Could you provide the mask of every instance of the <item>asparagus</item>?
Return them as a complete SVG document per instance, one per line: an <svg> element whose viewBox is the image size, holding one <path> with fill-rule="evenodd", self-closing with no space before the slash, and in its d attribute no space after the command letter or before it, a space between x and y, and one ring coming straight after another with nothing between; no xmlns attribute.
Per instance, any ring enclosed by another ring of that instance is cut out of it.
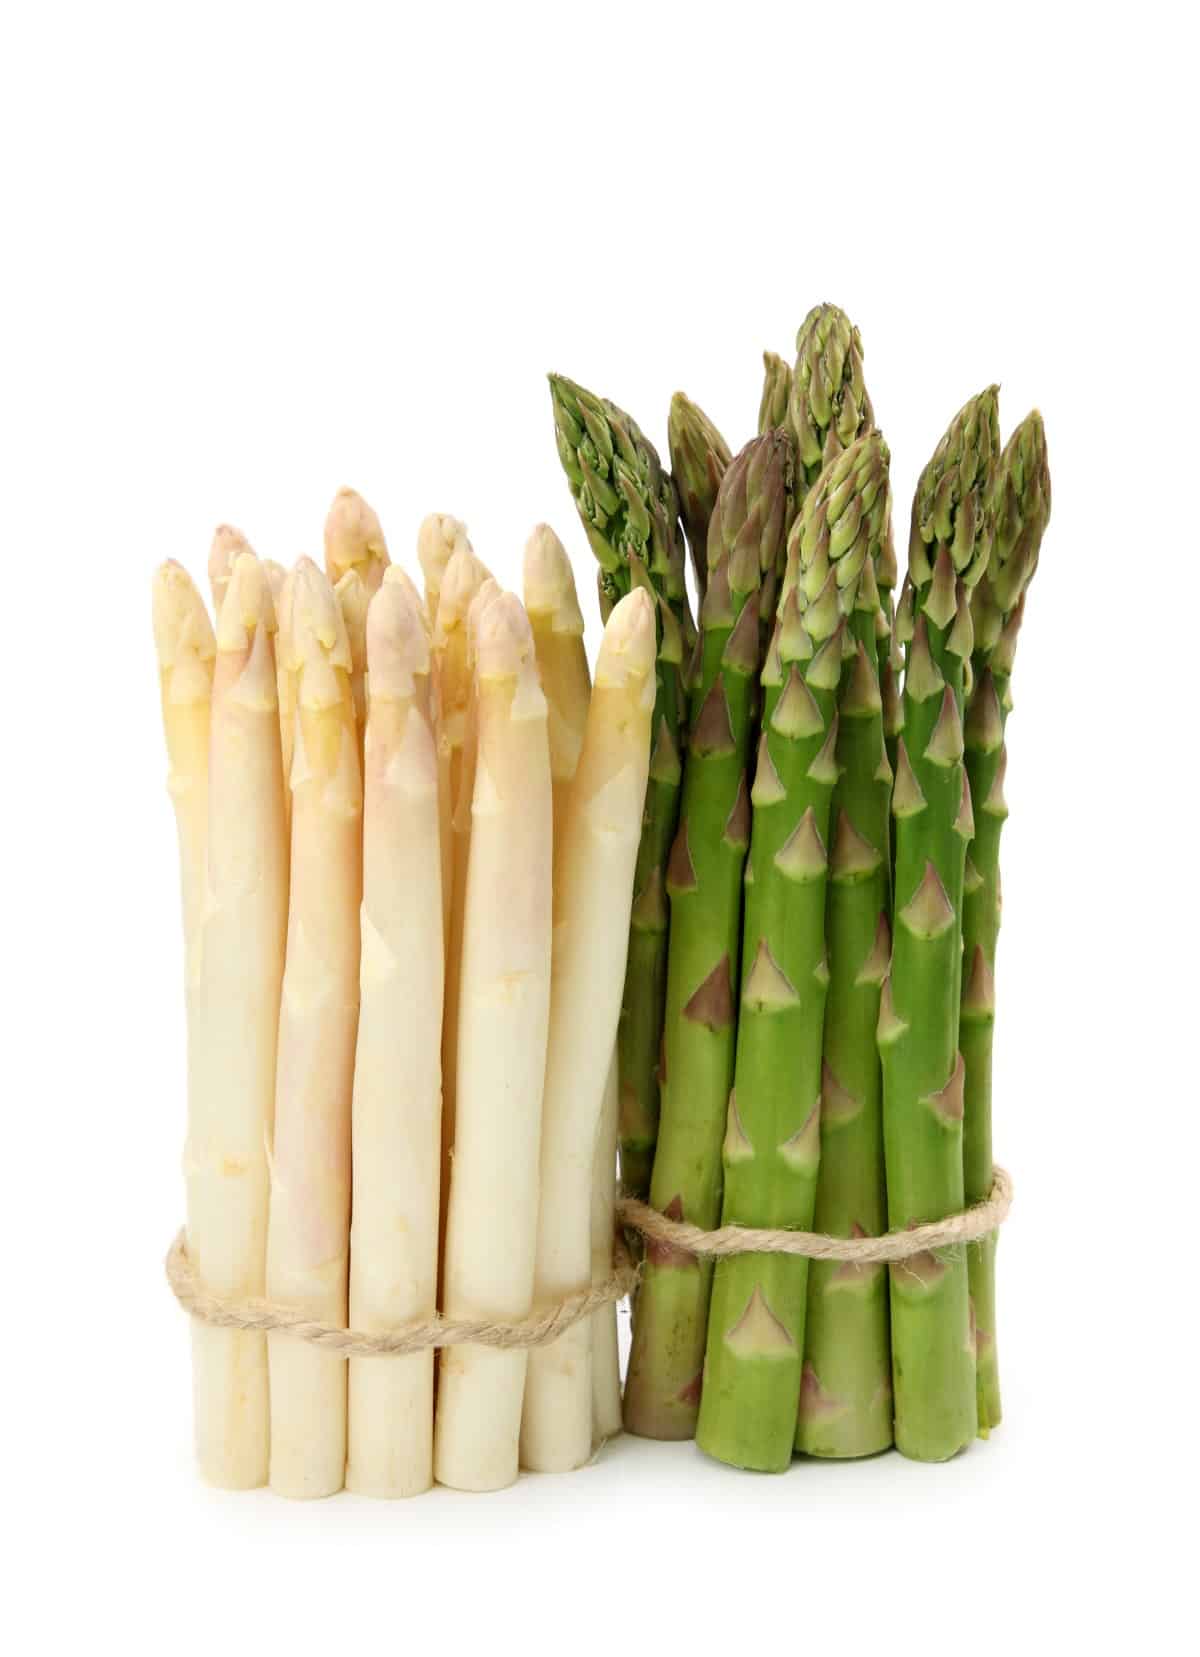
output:
<svg viewBox="0 0 1200 1657"><path fill-rule="evenodd" d="M398 569L389 569L369 606L366 631L372 695L365 736L361 996L352 1099L352 1213L349 1301L352 1326L378 1332L435 1313L438 1256L443 958L440 852L435 741L431 720L429 639L419 600ZM383 1498L418 1494L432 1484L433 1354L431 1350L387 1361L357 1357L349 1360L346 1482L348 1489Z"/></svg>
<svg viewBox="0 0 1200 1657"><path fill-rule="evenodd" d="M749 793L746 773L760 645L759 590L764 571L775 567L784 530L791 476L791 444L783 432L772 432L749 443L732 462L721 483L708 534L709 579L702 614L703 627L698 678L692 689L690 745L679 824L667 875L671 914L664 1044L662 1109L650 1200L661 1212L705 1226L715 1225L720 1209L721 1141L734 1062L743 865L749 838ZM637 1434L658 1439L691 1437L695 1429L711 1265L669 1250L649 1249L639 1295L625 1399L625 1425Z"/></svg>
<svg viewBox="0 0 1200 1657"><path fill-rule="evenodd" d="M884 1129L889 1221L892 1230L942 1218L963 1208L963 1065L958 1049L965 849L973 834L970 797L964 765L962 719L965 675L972 648L970 593L986 568L993 533L987 503L998 447L995 387L970 400L954 419L920 477L913 508L908 574L897 617L897 635L907 647L901 736L898 742L893 802L896 842L892 962L881 998L878 1032L884 1083ZM976 1433L975 1383L965 1250L958 1246L908 1260L890 1269L896 1447L917 1460L944 1460L963 1448Z"/></svg>
<svg viewBox="0 0 1200 1657"><path fill-rule="evenodd" d="M601 643L582 750L564 813L561 844L555 855L554 928L550 1020L543 1099L535 1299L543 1305L586 1290L591 1280L591 1196L593 1159L620 1011L633 876L647 778L655 644L654 610L649 594L639 589L615 605ZM540 1471L566 1471L584 1464L592 1453L591 1325L581 1321L553 1343L530 1352L521 1431L521 1465Z"/></svg>
<svg viewBox="0 0 1200 1657"><path fill-rule="evenodd" d="M650 776L636 869L625 986L618 1038L622 1183L627 1193L640 1197L648 1195L659 1111L657 1070L665 999L667 912L664 879L678 811L684 717L683 682L685 594L683 561L673 490L656 453L627 414L561 376L549 376L559 455L578 511L599 566L598 582L602 616L635 585L648 585L657 601L658 653Z"/></svg>
<svg viewBox="0 0 1200 1657"><path fill-rule="evenodd" d="M222 524L215 530L208 557L208 573L213 602L213 613L218 619L234 564L242 553L253 551L242 532L232 526Z"/></svg>
<svg viewBox="0 0 1200 1657"><path fill-rule="evenodd" d="M370 597L364 579L356 567L350 566L335 584L334 589L349 644L351 660L351 692L360 751L360 767L362 763L367 704L367 610Z"/></svg>
<svg viewBox="0 0 1200 1657"><path fill-rule="evenodd" d="M792 385L792 368L784 359L771 351L763 351L764 381L758 417L758 430L761 436L770 430L786 425Z"/></svg>
<svg viewBox="0 0 1200 1657"><path fill-rule="evenodd" d="M444 1306L448 1317L521 1318L529 1313L532 1297L538 1202L538 1163L550 1000L552 807L545 700L539 684L528 618L512 594L493 596L477 623L478 761L473 792L471 849L464 915L458 1055L458 1114L444 1253ZM444 1349L440 1360L434 1454L435 1477L444 1485L472 1490L499 1489L515 1480L527 1353L464 1344Z"/></svg>
<svg viewBox="0 0 1200 1657"><path fill-rule="evenodd" d="M592 1183L590 1217L592 1284L605 1283L613 1267L618 1140L619 1094L615 1043L606 1079L592 1162ZM593 1443L598 1446L622 1430L622 1398L616 1304L596 1309L591 1318L592 1411Z"/></svg>
<svg viewBox="0 0 1200 1657"><path fill-rule="evenodd" d="M821 1086L821 1149L814 1223L818 1232L845 1237L881 1234L887 1227L883 1161L880 1065L874 1037L890 941L888 914L890 770L885 756L877 647L884 614L879 583L891 548L889 453L883 439L875 432L855 441L835 463L833 476L850 497L834 524L831 510L819 534L801 541L804 591L816 595L835 563L854 650L844 666L838 700L838 782L834 791L826 918L828 966ZM883 1268L814 1261L811 1265L796 1448L821 1457L865 1456L892 1443L890 1360L886 1277Z"/></svg>
<svg viewBox="0 0 1200 1657"><path fill-rule="evenodd" d="M303 558L292 576L288 630L295 676L296 733L292 763L291 874L286 960L280 1004L267 1262L267 1295L321 1320L341 1323L346 1319L350 1207L351 1101L359 996L362 829L362 789L350 678L350 649L336 597L321 570ZM346 1447L346 1361L277 1333L268 1337L271 1390L270 1484L278 1492L296 1498L335 1493L343 1485Z"/></svg>
<svg viewBox="0 0 1200 1657"><path fill-rule="evenodd" d="M454 553L462 548L470 546L465 525L451 516L443 514L430 514L421 523L418 533L418 558L424 580L425 604L431 626L436 625L441 589L446 569Z"/></svg>
<svg viewBox="0 0 1200 1657"><path fill-rule="evenodd" d="M825 581L805 604L801 560L819 570L817 551L824 542L841 544L863 515L862 480L837 455L809 492L791 533L780 611L763 676L766 690L762 733L754 783L735 1085L729 1101L724 1147L723 1223L811 1229L820 1150L822 1029L828 978L824 928L830 807L837 774L837 694L850 642L844 609L853 605L857 582L839 585L839 569L850 575L865 561L866 537L851 543L846 558L824 559ZM789 1464L796 1432L807 1291L807 1261L792 1257L749 1254L720 1260L714 1278L697 1440L706 1453L733 1465L778 1472Z"/></svg>
<svg viewBox="0 0 1200 1657"><path fill-rule="evenodd" d="M368 600L377 592L390 562L385 539L377 514L355 490L344 486L337 493L327 515L324 528L325 567L330 583L335 587L351 569L360 577Z"/></svg>
<svg viewBox="0 0 1200 1657"><path fill-rule="evenodd" d="M963 915L963 974L960 1043L964 1064L964 1195L968 1205L986 1200L992 1183L991 1092L995 957L1000 919L999 841L1007 809L1004 799L1005 729L1011 703L1010 678L1028 584L1036 567L1041 540L1050 515L1050 486L1043 423L1036 410L1014 432L1000 457L993 496L995 536L990 562L971 599L975 638L974 679L965 719L965 758L976 830L968 852ZM968 1270L975 1336L978 1425L983 1436L1002 1419L995 1331L994 1265L996 1238L994 1234L968 1246Z"/></svg>
<svg viewBox="0 0 1200 1657"><path fill-rule="evenodd" d="M730 451L723 437L702 409L682 392L676 392L671 401L668 426L668 438L672 472L678 495L699 595L703 599L708 576L707 543L708 529L721 480L730 462Z"/></svg>
<svg viewBox="0 0 1200 1657"><path fill-rule="evenodd" d="M797 453L797 486L798 506L826 463L874 425L873 410L863 382L861 334L841 309L831 304L819 304L808 313L797 334L797 356L791 379L787 416Z"/></svg>

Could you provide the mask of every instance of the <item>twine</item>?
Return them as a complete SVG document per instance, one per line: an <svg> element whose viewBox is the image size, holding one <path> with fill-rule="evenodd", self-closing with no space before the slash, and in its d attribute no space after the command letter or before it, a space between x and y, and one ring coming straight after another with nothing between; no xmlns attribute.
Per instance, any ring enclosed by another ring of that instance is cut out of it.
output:
<svg viewBox="0 0 1200 1657"><path fill-rule="evenodd" d="M501 1349L528 1349L550 1344L592 1312L626 1297L637 1284L638 1271L621 1236L616 1238L612 1276L520 1320L426 1318L380 1333L367 1333L317 1321L296 1310L261 1299L224 1300L205 1289L188 1254L185 1231L180 1231L165 1258L166 1277L174 1295L188 1314L209 1326L263 1333L283 1333L340 1357L399 1357L435 1348L472 1344ZM891 1264L980 1239L998 1228L1007 1217L1013 1198L1012 1180L1005 1170L996 1166L988 1200L949 1218L877 1237L840 1238L801 1231L724 1226L712 1232L666 1216L636 1199L624 1198L616 1205L619 1221L661 1250L713 1258L749 1253L781 1254L860 1265Z"/></svg>

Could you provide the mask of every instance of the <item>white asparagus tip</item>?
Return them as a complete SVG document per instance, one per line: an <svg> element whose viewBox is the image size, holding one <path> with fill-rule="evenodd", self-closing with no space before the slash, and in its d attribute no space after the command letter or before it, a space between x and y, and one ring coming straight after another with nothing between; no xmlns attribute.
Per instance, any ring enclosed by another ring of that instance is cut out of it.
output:
<svg viewBox="0 0 1200 1657"><path fill-rule="evenodd" d="M285 566L275 560L267 559L263 563L274 602L278 614L282 590L288 574Z"/></svg>
<svg viewBox="0 0 1200 1657"><path fill-rule="evenodd" d="M427 625L412 585L393 580L388 576L370 602L366 619L366 644L372 699L377 701L411 699L415 693L415 677L427 675L430 670L430 648Z"/></svg>
<svg viewBox="0 0 1200 1657"><path fill-rule="evenodd" d="M217 621L217 648L221 651L240 651L248 648L251 636L261 625L272 635L277 628L274 603L266 570L255 554L247 550L238 555L232 566Z"/></svg>
<svg viewBox="0 0 1200 1657"><path fill-rule="evenodd" d="M484 613L494 600L502 594L503 590L493 577L488 576L478 589L471 601L467 613L466 623L467 637L467 659L469 667L474 670L477 660L479 623Z"/></svg>
<svg viewBox="0 0 1200 1657"><path fill-rule="evenodd" d="M243 533L233 526L222 524L215 530L210 548L208 560L208 576L216 608L220 610L234 564L240 555L253 550Z"/></svg>
<svg viewBox="0 0 1200 1657"><path fill-rule="evenodd" d="M434 593L440 592L444 572L453 554L462 547L471 548L465 524L449 515L434 513L427 516L419 527L417 544L418 558L427 588Z"/></svg>
<svg viewBox="0 0 1200 1657"><path fill-rule="evenodd" d="M390 559L379 517L362 496L352 488L342 487L335 496L325 520L324 539L326 570L331 582L336 585L349 570L357 569L366 584L369 596L377 588Z"/></svg>
<svg viewBox="0 0 1200 1657"><path fill-rule="evenodd" d="M339 668L348 673L353 665L345 623L333 589L324 574L311 559L303 558L296 565L290 585L290 610L286 630L292 655L301 676L300 702L320 709L329 706L341 695L340 689L325 668Z"/></svg>
<svg viewBox="0 0 1200 1657"><path fill-rule="evenodd" d="M427 635L431 635L432 631L428 610L420 591L402 565L390 564L385 572L383 585L393 584L406 593L413 603Z"/></svg>
<svg viewBox="0 0 1200 1657"><path fill-rule="evenodd" d="M636 588L618 602L610 614L599 649L595 677L595 685L620 689L640 680L643 685L643 707L653 705L655 686L654 671L657 647L655 608L650 594L644 588Z"/></svg>
<svg viewBox="0 0 1200 1657"><path fill-rule="evenodd" d="M550 526L544 523L536 526L525 545L523 579L524 601L528 614L550 616L553 632L582 637L584 631L584 620L578 601L570 559L560 539Z"/></svg>
<svg viewBox="0 0 1200 1657"><path fill-rule="evenodd" d="M371 598L365 581L356 568L348 568L337 582L334 589L346 628L353 663L356 671L365 666L367 643L366 637L368 608Z"/></svg>
<svg viewBox="0 0 1200 1657"><path fill-rule="evenodd" d="M445 568L442 579L435 626L435 641L442 644L450 632L465 622L472 601L482 585L490 578L491 573L476 555L469 543L456 549Z"/></svg>
<svg viewBox="0 0 1200 1657"><path fill-rule="evenodd" d="M522 602L509 592L498 592L479 614L477 625L477 672L481 681L516 679L518 700L524 702L526 690L536 690L537 694L522 711L533 715L545 709L540 683L529 619Z"/></svg>
<svg viewBox="0 0 1200 1657"><path fill-rule="evenodd" d="M215 654L216 644L212 625L202 598L185 568L174 560L167 560L155 571L152 592L152 615L155 644L160 672L176 669L189 659L197 663L211 662Z"/></svg>

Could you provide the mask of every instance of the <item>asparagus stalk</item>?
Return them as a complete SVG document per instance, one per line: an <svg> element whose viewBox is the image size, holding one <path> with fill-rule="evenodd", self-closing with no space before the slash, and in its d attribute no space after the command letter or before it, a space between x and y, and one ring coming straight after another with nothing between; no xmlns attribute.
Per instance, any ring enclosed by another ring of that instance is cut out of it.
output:
<svg viewBox="0 0 1200 1657"><path fill-rule="evenodd" d="M365 583L357 568L350 566L333 586L349 643L351 662L350 683L360 750L360 765L362 761L367 705L367 612L370 596Z"/></svg>
<svg viewBox="0 0 1200 1657"><path fill-rule="evenodd" d="M994 969L1000 917L1000 837L1007 810L1002 789L1006 764L1005 730L1011 703L1010 680L1027 587L1037 565L1041 540L1050 516L1050 486L1043 423L1036 410L1016 429L1000 457L993 496L994 539L991 559L971 599L974 624L973 686L968 699L965 723L965 758L976 830L968 852L963 913L963 974L960 1044L964 1065L964 1194L967 1205L985 1201L992 1183L992 1051L994 1020ZM996 1343L994 1266L996 1235L968 1245L968 1271L975 1337L978 1426L982 1436L1001 1421L1001 1403Z"/></svg>
<svg viewBox="0 0 1200 1657"><path fill-rule="evenodd" d="M827 463L874 424L873 410L864 384L860 333L843 311L831 304L819 304L808 313L797 334L797 356L791 379L787 415L797 454L797 504Z"/></svg>
<svg viewBox="0 0 1200 1657"><path fill-rule="evenodd" d="M780 431L748 443L724 474L708 533L710 576L703 609L699 676L692 689L691 734L679 824L667 874L671 919L664 1045L662 1110L650 1199L661 1212L708 1227L716 1223L720 1211L721 1141L734 1064L743 866L749 837L749 796L746 772L760 651L759 589L764 571L775 567L784 531L791 472L790 441ZM639 1296L625 1400L625 1424L633 1432L652 1438L687 1438L694 1433L712 1266L693 1257L650 1248Z"/></svg>
<svg viewBox="0 0 1200 1657"><path fill-rule="evenodd" d="M263 559L262 563L267 579L277 617L288 572L284 566L275 560Z"/></svg>
<svg viewBox="0 0 1200 1657"><path fill-rule="evenodd" d="M792 385L792 369L784 359L771 351L763 351L764 381L758 417L758 431L761 436L769 431L786 425Z"/></svg>
<svg viewBox="0 0 1200 1657"><path fill-rule="evenodd" d="M450 1189L450 1162L455 1142L460 971L468 858L472 820L473 752L469 738L472 692L472 667L468 655L468 612L478 591L492 577L467 543L456 550L445 567L437 598L437 616L433 636L433 657L438 696L438 740L443 793L449 806L449 834L445 856L450 898L445 908L446 940L445 996L442 1044L442 1197L443 1209Z"/></svg>
<svg viewBox="0 0 1200 1657"><path fill-rule="evenodd" d="M683 680L685 595L683 560L672 488L655 451L627 414L563 377L551 375L550 384L559 455L579 514L599 566L598 582L602 616L635 585L649 585L658 602L658 655L650 778L636 872L619 1042L621 1180L627 1193L641 1197L648 1195L659 1111L657 1072L666 982L666 928L665 870L676 823L681 775L680 751L685 713Z"/></svg>
<svg viewBox="0 0 1200 1657"><path fill-rule="evenodd" d="M323 573L306 558L294 571L288 629L295 670L296 735L292 763L291 877L286 960L280 1009L266 1288L269 1296L327 1322L344 1323L347 1311L352 1083L359 1000L362 791L350 680L350 649L337 600ZM270 1486L282 1495L309 1497L331 1494L343 1485L346 1450L346 1362L281 1334L269 1336L271 1395Z"/></svg>
<svg viewBox="0 0 1200 1657"><path fill-rule="evenodd" d="M458 1054L458 1115L445 1244L444 1305L448 1316L518 1318L528 1314L532 1299L538 1196L538 1163L550 1000L552 808L545 699L539 685L528 618L518 600L506 594L495 597L479 617L477 638L478 758L464 921ZM441 1355L435 1436L435 1476L442 1484L473 1490L499 1489L516 1479L526 1352L466 1345L447 1348Z"/></svg>
<svg viewBox="0 0 1200 1657"><path fill-rule="evenodd" d="M721 480L730 462L731 456L727 443L703 410L682 392L676 392L671 401L668 426L670 460L699 595L703 599L708 576L707 539L709 525Z"/></svg>
<svg viewBox="0 0 1200 1657"><path fill-rule="evenodd" d="M619 1115L619 1087L615 1044L606 1078L592 1164L592 1186L590 1220L593 1286L605 1282L612 1272L614 1247ZM622 1401L616 1304L596 1309L591 1318L592 1412L593 1446L598 1446L622 1430Z"/></svg>
<svg viewBox="0 0 1200 1657"><path fill-rule="evenodd" d="M878 1235L887 1229L882 1136L882 1083L875 1037L882 980L890 948L888 910L891 773L885 756L878 660L880 625L885 622L880 585L891 544L889 453L883 438L875 432L856 440L833 465L835 487L824 522L800 541L803 590L816 597L834 567L853 650L843 667L838 699L838 780L834 791L826 909L826 943L828 966L821 1085L821 1147L814 1224L818 1232L842 1237ZM813 1261L810 1269L796 1448L822 1458L871 1455L892 1443L891 1386L886 1277L883 1268Z"/></svg>
<svg viewBox="0 0 1200 1657"><path fill-rule="evenodd" d="M336 588L348 571L355 571L362 582L368 601L378 590L390 561L382 528L377 515L361 495L351 488L343 487L337 493L327 515L324 528L325 567L330 583Z"/></svg>
<svg viewBox="0 0 1200 1657"><path fill-rule="evenodd" d="M884 1082L884 1127L889 1223L893 1230L943 1218L963 1207L963 1065L958 1049L965 850L974 833L964 760L962 720L965 674L972 650L970 592L986 569L993 534L986 504L998 451L996 389L991 387L967 403L951 424L921 476L914 501L907 582L897 617L897 636L908 646L893 801L896 849L892 961L881 999L878 1032ZM896 1447L916 1460L945 1460L969 1443L976 1433L975 1381L965 1249L957 1246L902 1262L889 1270Z"/></svg>
<svg viewBox="0 0 1200 1657"><path fill-rule="evenodd" d="M361 996L353 1087L350 1318L355 1329L382 1331L435 1313L438 1257L443 953L436 747L431 718L429 638L418 598L399 570L390 570L370 603L366 630L372 695L365 739ZM428 1351L387 1361L352 1357L348 1375L347 1487L363 1494L398 1498L427 1490L432 1483L433 1353Z"/></svg>
<svg viewBox="0 0 1200 1657"><path fill-rule="evenodd" d="M418 558L424 579L425 603L431 626L436 624L442 584L447 567L454 553L470 546L465 525L451 516L443 514L430 514L421 523L418 533Z"/></svg>
<svg viewBox="0 0 1200 1657"><path fill-rule="evenodd" d="M240 555L253 550L241 531L232 526L222 524L215 530L208 557L208 574L213 603L213 615L218 618L235 562Z"/></svg>
<svg viewBox="0 0 1200 1657"><path fill-rule="evenodd" d="M753 791L736 1071L725 1130L723 1223L811 1229L819 1163L822 1035L828 973L825 946L825 908L830 806L837 775L837 694L850 644L844 611L853 605L856 582L839 585L839 569L849 576L865 557L865 536L844 559L824 558L825 580L804 606L801 553L820 575L819 548L845 540L863 517L862 476L836 455L809 493L791 533L781 607L763 675L766 693L762 734ZM806 1307L807 1261L783 1256L745 1255L722 1260L715 1272L696 1442L709 1454L733 1465L778 1472L789 1464L796 1430Z"/></svg>
<svg viewBox="0 0 1200 1657"><path fill-rule="evenodd" d="M605 1084L611 1064L621 1001L633 877L648 771L656 634L651 596L640 589L623 598L611 613L599 652L583 747L564 815L562 842L555 859L554 928L550 1023L543 1099L539 1206L534 1291L538 1303L547 1304L586 1289L591 1279L591 1197L593 1166ZM566 1471L584 1464L592 1453L591 1327L580 1321L552 1344L530 1352L521 1434L521 1464L537 1471Z"/></svg>

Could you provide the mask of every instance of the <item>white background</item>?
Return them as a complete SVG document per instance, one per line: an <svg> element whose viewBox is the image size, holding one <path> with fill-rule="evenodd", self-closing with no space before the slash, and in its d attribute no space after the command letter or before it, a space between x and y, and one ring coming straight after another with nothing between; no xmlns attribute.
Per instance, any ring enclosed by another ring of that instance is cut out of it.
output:
<svg viewBox="0 0 1200 1657"><path fill-rule="evenodd" d="M1195 685L1197 552L1194 52L1175 6L1039 6L508 4L493 7L5 6L0 45L0 259L4 881L3 1511L13 1525L0 1619L16 1650L247 1651L523 1649L992 1651L1036 1639L1051 1649L1187 1644L1178 1629L1196 1438ZM1019 1187L1000 1255L1004 1427L951 1466L799 1464L775 1480L727 1472L688 1447L619 1442L592 1469L482 1498L439 1493L399 1506L342 1498L309 1506L203 1490L191 1472L187 1337L159 1264L182 1213L183 1045L174 832L166 797L149 618L151 568L171 554L200 574L212 526L230 519L268 556L317 552L324 509L339 483L353 482L379 510L397 557L430 509L466 518L479 554L511 583L528 529L544 517L568 540L594 627L589 556L557 464L544 372L553 366L615 397L664 446L668 397L682 385L739 446L754 430L763 346L787 353L802 315L828 298L860 322L875 410L891 444L901 527L917 471L964 398L999 378L1004 433L1036 402L1048 424L1055 502L1015 675L997 1043L997 1150Z"/></svg>

